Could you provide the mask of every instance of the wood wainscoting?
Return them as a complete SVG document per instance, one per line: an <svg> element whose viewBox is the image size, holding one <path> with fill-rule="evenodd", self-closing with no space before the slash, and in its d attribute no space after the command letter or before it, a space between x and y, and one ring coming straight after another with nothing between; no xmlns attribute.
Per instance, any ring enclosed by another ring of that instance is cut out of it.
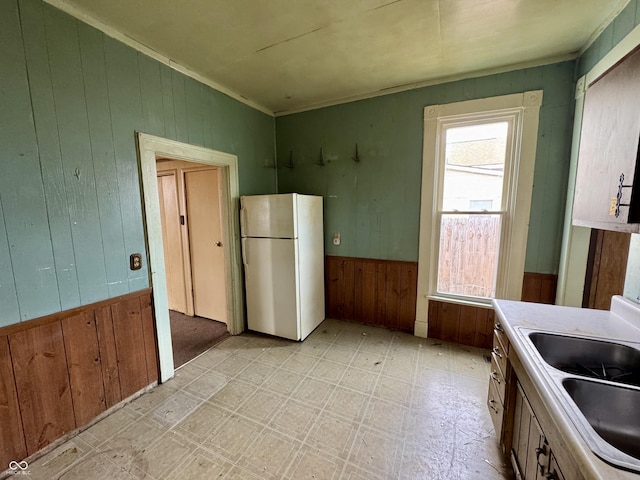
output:
<svg viewBox="0 0 640 480"><path fill-rule="evenodd" d="M417 262L394 261L332 256L326 256L326 309L328 317L353 321L406 331L413 331L415 319L417 286Z"/></svg>
<svg viewBox="0 0 640 480"><path fill-rule="evenodd" d="M489 307L482 307L470 306L438 301L430 300L428 314L428 337L483 348L491 348L493 339L493 329L495 320L494 311ZM551 304L555 303L557 276L553 274L542 274L525 272L523 282L523 288L521 297L522 301Z"/></svg>
<svg viewBox="0 0 640 480"><path fill-rule="evenodd" d="M67 433L81 427L109 408L158 380L157 344L150 289L140 291L70 310L0 328L0 461L0 465L7 465L11 461L21 461Z"/></svg>
<svg viewBox="0 0 640 480"><path fill-rule="evenodd" d="M413 332L416 310L417 280L417 262L394 261L332 256L326 256L326 309L328 317L341 319ZM492 309L430 300L428 337L489 349L492 345L494 318ZM553 274L526 273L523 280L522 300L550 304L555 303L557 276Z"/></svg>
<svg viewBox="0 0 640 480"><path fill-rule="evenodd" d="M493 332L495 317L493 309L489 307L486 308L433 300L429 300L428 313L428 337L435 339L483 348L491 348L493 339Z"/></svg>
<svg viewBox="0 0 640 480"><path fill-rule="evenodd" d="M557 275L553 274L548 274L524 272L521 301L540 303L551 304L555 303L557 284Z"/></svg>

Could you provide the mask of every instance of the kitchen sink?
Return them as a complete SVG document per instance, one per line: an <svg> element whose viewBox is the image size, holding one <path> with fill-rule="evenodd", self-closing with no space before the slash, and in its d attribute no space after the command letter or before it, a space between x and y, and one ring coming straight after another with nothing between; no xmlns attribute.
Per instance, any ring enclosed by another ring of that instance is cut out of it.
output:
<svg viewBox="0 0 640 480"><path fill-rule="evenodd" d="M550 365L566 373L605 380L618 383L640 386L640 351L630 346L601 340L542 332L533 332L528 335L532 343L542 358Z"/></svg>
<svg viewBox="0 0 640 480"><path fill-rule="evenodd" d="M640 403L640 390L630 387L572 377L562 380L562 385L589 424L598 435L611 446L623 453L636 459L640 459L640 412L637 407ZM592 450L606 460L619 464L621 457L614 452L607 449L602 450L602 442L598 442L598 438L591 438Z"/></svg>
<svg viewBox="0 0 640 480"><path fill-rule="evenodd" d="M526 341L526 348L538 359L538 363L563 408L585 442L598 457L617 467L640 473L640 375L640 344L618 340L613 341L554 332L537 331L524 328L518 332Z"/></svg>

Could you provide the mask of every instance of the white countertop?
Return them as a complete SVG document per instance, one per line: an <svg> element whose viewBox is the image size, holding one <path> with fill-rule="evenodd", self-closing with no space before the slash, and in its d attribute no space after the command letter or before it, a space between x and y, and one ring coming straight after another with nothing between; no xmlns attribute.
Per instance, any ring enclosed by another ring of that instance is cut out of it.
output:
<svg viewBox="0 0 640 480"><path fill-rule="evenodd" d="M515 350L524 368L531 379L576 462L586 479L626 480L638 480L640 475L613 467L596 456L589 448L565 411L565 400L556 394L550 383L549 377L545 374L542 360L531 354L531 347L525 344L525 336L519 330L527 329L577 335L585 337L593 336L603 339L640 343L640 305L616 295L612 301L612 311L606 311L503 300L493 300L495 311L511 343L511 349Z"/></svg>

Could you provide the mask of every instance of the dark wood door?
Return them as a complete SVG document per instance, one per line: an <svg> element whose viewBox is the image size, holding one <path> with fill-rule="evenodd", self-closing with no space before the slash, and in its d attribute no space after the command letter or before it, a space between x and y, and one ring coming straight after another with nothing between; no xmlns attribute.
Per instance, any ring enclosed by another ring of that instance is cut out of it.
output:
<svg viewBox="0 0 640 480"><path fill-rule="evenodd" d="M583 307L595 309L609 310L612 296L623 294L631 234L629 233L594 229L592 231L583 298Z"/></svg>

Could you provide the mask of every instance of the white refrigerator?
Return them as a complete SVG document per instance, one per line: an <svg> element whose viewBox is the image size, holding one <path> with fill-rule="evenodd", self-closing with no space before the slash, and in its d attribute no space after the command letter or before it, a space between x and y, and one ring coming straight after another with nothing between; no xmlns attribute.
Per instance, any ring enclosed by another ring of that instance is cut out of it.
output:
<svg viewBox="0 0 640 480"><path fill-rule="evenodd" d="M241 196L241 221L242 249L245 279L248 326L251 330L293 340L303 340L325 319L324 280L323 206L323 197L297 194Z"/></svg>

